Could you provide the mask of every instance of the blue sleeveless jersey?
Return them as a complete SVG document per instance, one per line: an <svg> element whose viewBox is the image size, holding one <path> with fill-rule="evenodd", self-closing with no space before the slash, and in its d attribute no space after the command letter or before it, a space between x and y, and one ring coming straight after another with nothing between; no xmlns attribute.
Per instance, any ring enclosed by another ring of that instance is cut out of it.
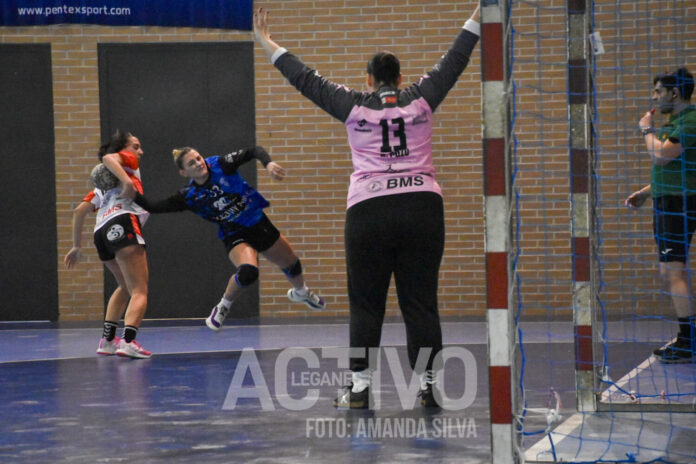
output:
<svg viewBox="0 0 696 464"><path fill-rule="evenodd" d="M217 223L219 227L219 237L223 239L239 231L240 227L249 227L258 223L263 215L263 209L269 206L269 202L237 173L228 175L223 172L219 164L219 156L206 158L210 175L208 182L202 186L196 184L192 179L182 191L188 208L206 220Z"/></svg>

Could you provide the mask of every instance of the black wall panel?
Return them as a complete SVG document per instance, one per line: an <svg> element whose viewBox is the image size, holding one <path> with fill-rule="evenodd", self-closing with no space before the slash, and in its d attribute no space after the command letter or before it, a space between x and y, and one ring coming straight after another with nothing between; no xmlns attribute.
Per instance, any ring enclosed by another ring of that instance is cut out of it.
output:
<svg viewBox="0 0 696 464"><path fill-rule="evenodd" d="M0 295L0 321L58 320L57 246L54 133L51 58L50 44L0 44L0 138L3 148L0 158Z"/></svg>
<svg viewBox="0 0 696 464"><path fill-rule="evenodd" d="M172 161L171 152L174 147L189 146L196 147L204 157L255 145L254 83L253 78L253 45L250 41L225 43L103 44L98 45L99 62L101 129L103 141L117 129L127 130L139 137L145 153L140 163L145 193L150 198L159 199L172 194L185 183ZM151 216L143 229L147 245L150 274L149 304L146 318L175 318L206 317L222 296L228 279L236 271L228 259L223 245L217 236L217 227L189 212ZM235 303L232 318L258 317L258 285L254 285ZM249 162L240 172L252 185L256 184L256 166ZM106 276L105 299L116 286L111 275Z"/></svg>

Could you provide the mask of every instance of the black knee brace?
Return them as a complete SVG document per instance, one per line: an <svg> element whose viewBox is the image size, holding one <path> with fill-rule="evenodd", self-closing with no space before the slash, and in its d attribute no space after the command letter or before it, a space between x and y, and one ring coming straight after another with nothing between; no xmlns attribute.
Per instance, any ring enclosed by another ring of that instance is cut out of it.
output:
<svg viewBox="0 0 696 464"><path fill-rule="evenodd" d="M243 264L239 266L239 267L235 275L235 282L241 287L246 287L252 284L257 281L259 274L258 268L255 266L247 264Z"/></svg>
<svg viewBox="0 0 696 464"><path fill-rule="evenodd" d="M282 270L287 277L292 278L299 276L302 272L302 267L299 257L296 262L290 266Z"/></svg>

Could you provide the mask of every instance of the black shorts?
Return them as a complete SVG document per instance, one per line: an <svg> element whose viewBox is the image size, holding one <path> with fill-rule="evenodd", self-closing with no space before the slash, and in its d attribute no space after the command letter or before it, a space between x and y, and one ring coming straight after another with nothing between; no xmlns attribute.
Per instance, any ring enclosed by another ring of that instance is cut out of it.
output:
<svg viewBox="0 0 696 464"><path fill-rule="evenodd" d="M251 227L242 227L230 235L225 237L223 241L228 254L233 248L242 243L246 243L259 252L265 251L273 245L280 237L280 233L264 213L259 221Z"/></svg>
<svg viewBox="0 0 696 464"><path fill-rule="evenodd" d="M101 261L109 261L115 259L115 251L131 245L146 245L141 232L141 226L138 216L133 214L121 214L110 220L94 233L94 243Z"/></svg>
<svg viewBox="0 0 696 464"><path fill-rule="evenodd" d="M443 197L433 192L410 192L374 197L358 203L347 209L345 227L345 243L350 311L350 347L379 347L389 287L393 276L399 305L407 328L407 349L410 365L414 369L421 348L431 348L426 369L430 369L437 353L442 349L442 336L439 319L437 294L440 263L444 252L445 232ZM358 372L368 367L368 357L351 357L350 369Z"/></svg>
<svg viewBox="0 0 696 464"><path fill-rule="evenodd" d="M696 228L696 196L663 196L654 198L653 221L653 230L658 249L660 262L687 262L689 253L690 242Z"/></svg>

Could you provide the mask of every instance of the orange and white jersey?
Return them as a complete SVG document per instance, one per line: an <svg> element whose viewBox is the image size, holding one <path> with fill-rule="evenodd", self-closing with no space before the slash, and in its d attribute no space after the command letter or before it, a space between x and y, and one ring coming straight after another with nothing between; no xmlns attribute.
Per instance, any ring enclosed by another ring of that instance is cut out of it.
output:
<svg viewBox="0 0 696 464"><path fill-rule="evenodd" d="M96 221L94 231L99 230L104 224L118 215L127 214L133 214L138 216L143 226L149 216L148 212L127 198L118 198L122 189L118 187L105 192L96 188L84 197L83 201L91 203L97 213Z"/></svg>
<svg viewBox="0 0 696 464"><path fill-rule="evenodd" d="M124 150L124 151L119 152L122 162L122 166L132 181L135 187L139 193L143 194L143 190L139 166L139 159L133 154L129 152Z"/></svg>
<svg viewBox="0 0 696 464"><path fill-rule="evenodd" d="M84 197L83 201L91 203L97 213L96 223L94 230L97 231L107 222L111 219L122 214L134 214L138 216L141 224L143 226L149 216L148 212L127 198L118 198L121 193L121 186L106 191L96 188ZM132 153L122 150L119 154L123 162L122 166L133 182L136 189L139 193L143 194L143 189L140 176L139 163L138 159Z"/></svg>

